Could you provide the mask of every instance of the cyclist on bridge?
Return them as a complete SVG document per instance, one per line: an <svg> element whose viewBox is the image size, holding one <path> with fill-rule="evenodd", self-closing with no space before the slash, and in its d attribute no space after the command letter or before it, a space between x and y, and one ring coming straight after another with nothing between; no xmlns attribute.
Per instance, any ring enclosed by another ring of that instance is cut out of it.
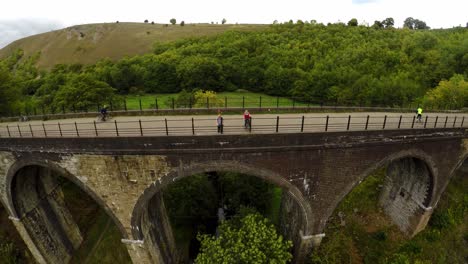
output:
<svg viewBox="0 0 468 264"><path fill-rule="evenodd" d="M106 121L108 113L107 115L107 105L104 105L102 109L100 110L101 116L101 121Z"/></svg>
<svg viewBox="0 0 468 264"><path fill-rule="evenodd" d="M422 115L423 109L420 107L418 107L417 112L417 118L418 122L421 122L422 120Z"/></svg>
<svg viewBox="0 0 468 264"><path fill-rule="evenodd" d="M243 115L244 123L244 127L246 128L250 127L251 123L251 116L248 110L245 110Z"/></svg>

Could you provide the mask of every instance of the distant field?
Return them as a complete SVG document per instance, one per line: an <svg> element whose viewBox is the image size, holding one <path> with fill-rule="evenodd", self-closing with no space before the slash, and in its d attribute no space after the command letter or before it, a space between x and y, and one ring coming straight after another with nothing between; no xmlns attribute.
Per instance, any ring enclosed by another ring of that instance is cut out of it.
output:
<svg viewBox="0 0 468 264"><path fill-rule="evenodd" d="M101 59L106 58L113 60L121 59L126 56L133 56L141 54L150 53L155 42L168 42L186 38L202 36L209 36L219 34L229 30L254 31L267 27L267 25L231 24L185 24L185 26L175 25L156 24L146 23L133 23L123 22L117 23L107 23L78 25L59 30L49 32L28 37L15 41L0 50L0 59L5 57L12 53L16 49L20 48L24 50L26 57L40 51L41 55L37 65L40 69L49 69L58 64L71 64L75 63L88 64L92 64Z"/></svg>
<svg viewBox="0 0 468 264"><path fill-rule="evenodd" d="M223 92L216 95L224 104L220 107L233 107L256 108L260 107L265 108L274 108L277 106L282 107L291 106L302 106L307 104L295 102L292 99L283 97L275 97L259 93L245 92ZM178 94L146 94L148 95L136 96L127 96L126 98L127 110L140 110L140 99L142 109L155 109L157 100L157 109L168 109L172 108L172 98L176 98ZM214 106L210 104L210 108L215 108L220 106Z"/></svg>

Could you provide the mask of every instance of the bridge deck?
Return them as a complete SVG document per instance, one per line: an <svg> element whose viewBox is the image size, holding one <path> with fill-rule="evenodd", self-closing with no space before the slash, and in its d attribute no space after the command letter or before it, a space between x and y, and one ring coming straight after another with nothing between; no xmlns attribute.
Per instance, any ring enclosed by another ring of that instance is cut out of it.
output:
<svg viewBox="0 0 468 264"><path fill-rule="evenodd" d="M361 113L327 113L283 114L275 115L271 114L253 115L251 130L243 128L243 117L230 115L224 116L224 134L232 135L253 133L258 134L285 133L310 132L363 131L363 130L441 128L466 127L465 120L466 114L429 113L431 115L424 115L421 122L417 122L414 114L402 113ZM129 136L169 136L192 135L217 135L216 116L210 115L199 115L197 116L166 116L117 117L105 122L99 122L94 118L85 118L7 123L0 123L0 137L8 138L25 137L106 137Z"/></svg>

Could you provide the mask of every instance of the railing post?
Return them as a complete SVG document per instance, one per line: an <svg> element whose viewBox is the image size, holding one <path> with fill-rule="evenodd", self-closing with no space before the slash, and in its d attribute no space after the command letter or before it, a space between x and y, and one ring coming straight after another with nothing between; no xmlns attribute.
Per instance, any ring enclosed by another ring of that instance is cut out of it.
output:
<svg viewBox="0 0 468 264"><path fill-rule="evenodd" d="M444 124L444 128L446 128L447 122L448 120L448 116L446 116L445 123Z"/></svg>
<svg viewBox="0 0 468 264"><path fill-rule="evenodd" d="M461 125L460 127L463 127L465 117L463 115Z"/></svg>
<svg viewBox="0 0 468 264"><path fill-rule="evenodd" d="M425 129L427 124L428 118L428 116L426 115L424 126Z"/></svg>
<svg viewBox="0 0 468 264"><path fill-rule="evenodd" d="M77 138L78 137L80 136L79 133L78 129L77 124L78 123L74 122L76 131Z"/></svg>
<svg viewBox="0 0 468 264"><path fill-rule="evenodd" d="M30 131L31 135L31 137L35 137L34 136L31 124L29 124Z"/></svg>
<svg viewBox="0 0 468 264"><path fill-rule="evenodd" d="M192 116L192 134L195 135L194 121L194 119Z"/></svg>
<svg viewBox="0 0 468 264"><path fill-rule="evenodd" d="M276 133L278 133L279 129L279 116L277 116L276 123Z"/></svg>
<svg viewBox="0 0 468 264"><path fill-rule="evenodd" d="M169 135L168 130L168 125L166 117L165 119L165 123L166 135Z"/></svg>
<svg viewBox="0 0 468 264"><path fill-rule="evenodd" d="M402 115L400 115L398 126L398 128L399 130L401 126L402 116Z"/></svg>
<svg viewBox="0 0 468 264"><path fill-rule="evenodd" d="M142 112L142 105L141 98L139 98L139 104L140 112Z"/></svg>
<svg viewBox="0 0 468 264"><path fill-rule="evenodd" d="M305 116L302 116L301 128L301 132L303 132L304 128L304 126Z"/></svg>
<svg viewBox="0 0 468 264"><path fill-rule="evenodd" d="M435 125L434 123L434 128L438 127L437 126L438 120L438 116L436 116Z"/></svg>
<svg viewBox="0 0 468 264"><path fill-rule="evenodd" d="M455 116L453 124L453 127L455 127L457 119L457 116Z"/></svg>
<svg viewBox="0 0 468 264"><path fill-rule="evenodd" d="M250 123L249 130L250 134L252 130L252 119L254 118L250 117Z"/></svg>
<svg viewBox="0 0 468 264"><path fill-rule="evenodd" d="M8 136L11 137L11 134L9 129L9 125L7 125L6 128L7 128Z"/></svg>
<svg viewBox="0 0 468 264"><path fill-rule="evenodd" d="M127 106L126 98L124 98L124 110L127 112L128 111Z"/></svg>
<svg viewBox="0 0 468 264"><path fill-rule="evenodd" d="M139 119L139 125L140 131L140 135L143 136L143 131L142 126L141 119Z"/></svg>
<svg viewBox="0 0 468 264"><path fill-rule="evenodd" d="M18 130L20 137L22 137L22 135L19 124L17 124Z"/></svg>
<svg viewBox="0 0 468 264"><path fill-rule="evenodd" d="M96 121L93 121L95 130L95 132L96 138L98 135L97 126L96 125Z"/></svg>
<svg viewBox="0 0 468 264"><path fill-rule="evenodd" d="M65 114L65 108L63 104L62 107L62 114Z"/></svg>
<svg viewBox="0 0 468 264"><path fill-rule="evenodd" d="M369 129L368 128L368 125L370 116L368 114L367 117L365 126L365 130Z"/></svg>
<svg viewBox="0 0 468 264"><path fill-rule="evenodd" d="M386 125L387 115L384 116L383 128L382 129L384 130Z"/></svg>
<svg viewBox="0 0 468 264"><path fill-rule="evenodd" d="M158 100L156 96L155 101L155 107L157 111L159 108L158 104Z"/></svg>
<svg viewBox="0 0 468 264"><path fill-rule="evenodd" d="M47 134L44 123L42 123L42 125L45 137L47 137Z"/></svg>
<svg viewBox="0 0 468 264"><path fill-rule="evenodd" d="M348 131L350 127L351 115L348 116L347 130Z"/></svg>
<svg viewBox="0 0 468 264"><path fill-rule="evenodd" d="M278 110L279 106L279 98L278 96L277 96L276 100L277 98L276 103L276 107Z"/></svg>
<svg viewBox="0 0 468 264"><path fill-rule="evenodd" d="M116 134L117 138L119 136L118 125L117 124L117 120L114 120L116 132Z"/></svg>
<svg viewBox="0 0 468 264"><path fill-rule="evenodd" d="M292 99L293 107L291 108L295 109L295 99L293 96Z"/></svg>
<svg viewBox="0 0 468 264"><path fill-rule="evenodd" d="M58 126L61 138L62 136L63 138L63 136L60 123L58 121Z"/></svg>
<svg viewBox="0 0 468 264"><path fill-rule="evenodd" d="M245 96L243 96L242 99L242 108L245 109Z"/></svg>
<svg viewBox="0 0 468 264"><path fill-rule="evenodd" d="M326 119L325 131L328 131L329 118L329 114L328 116L327 114Z"/></svg>
<svg viewBox="0 0 468 264"><path fill-rule="evenodd" d="M413 116L413 118L411 128L414 128L415 118L417 117Z"/></svg>
<svg viewBox="0 0 468 264"><path fill-rule="evenodd" d="M262 98L260 95L259 100L259 107L261 110L262 106Z"/></svg>

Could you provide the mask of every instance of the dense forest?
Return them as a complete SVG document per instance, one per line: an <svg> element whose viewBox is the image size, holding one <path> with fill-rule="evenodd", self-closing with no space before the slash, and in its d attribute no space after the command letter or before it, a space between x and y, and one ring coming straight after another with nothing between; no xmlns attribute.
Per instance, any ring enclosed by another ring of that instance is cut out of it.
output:
<svg viewBox="0 0 468 264"><path fill-rule="evenodd" d="M40 54L25 59L21 50L0 62L0 115L16 113L28 105L57 109L76 107L78 109L108 101L112 97L138 93L173 93L198 90L227 91L245 90L279 96L287 96L320 101L332 101L342 104L400 106L415 102L435 106L456 109L468 106L468 28L459 28L434 30L398 29L388 26L359 26L353 23L323 24L299 21L295 23L274 24L263 30L251 32L229 31L216 36L185 39L168 43L155 43L153 53L114 61L104 59L93 65L57 65L50 71L40 71L34 66Z"/></svg>

